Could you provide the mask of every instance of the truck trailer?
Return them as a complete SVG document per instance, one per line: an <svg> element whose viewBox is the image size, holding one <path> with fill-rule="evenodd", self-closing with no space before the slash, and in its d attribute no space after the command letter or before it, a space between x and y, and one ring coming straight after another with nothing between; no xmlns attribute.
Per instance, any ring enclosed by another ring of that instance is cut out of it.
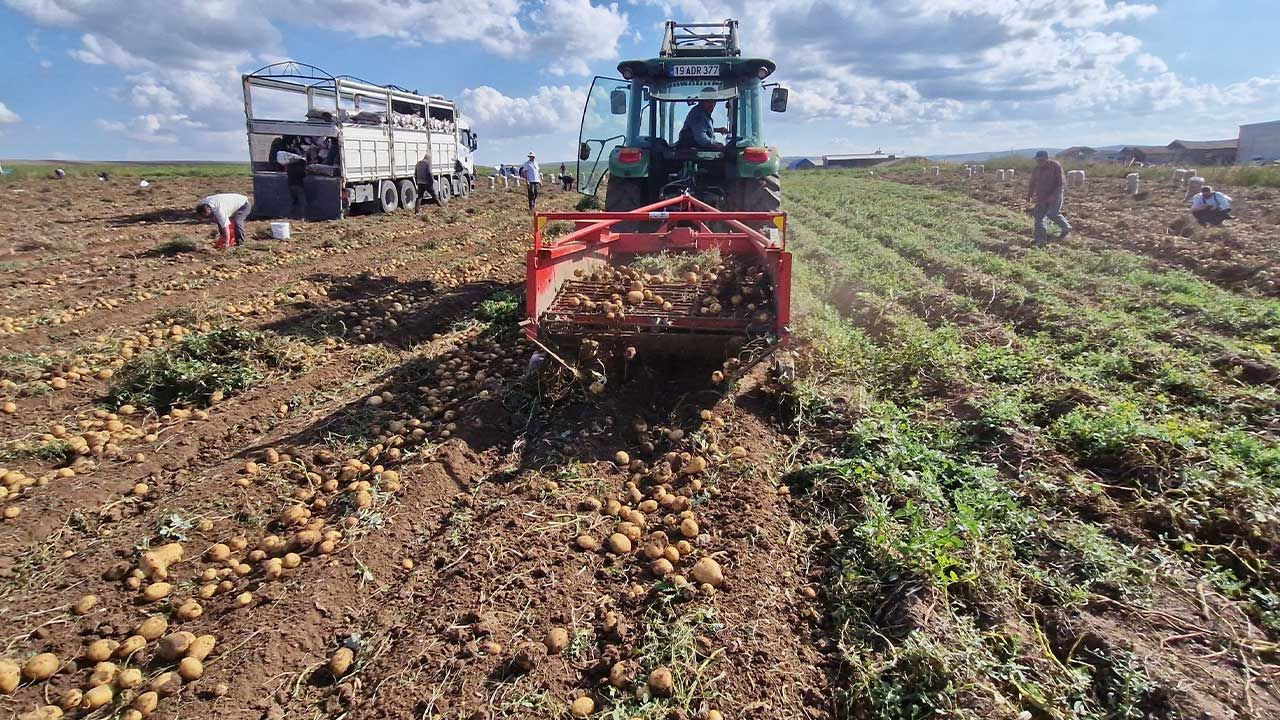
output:
<svg viewBox="0 0 1280 720"><path fill-rule="evenodd" d="M468 196L475 186L474 152L479 144L467 118L460 113L455 103L437 95L423 95L395 85L380 85L345 75L334 76L314 66L290 61L270 65L242 77L248 142L253 176L255 217L292 217L310 220L340 219L354 209L386 212L413 208L427 198L443 206L451 196ZM430 163L430 179L416 177L417 164L424 159Z"/></svg>

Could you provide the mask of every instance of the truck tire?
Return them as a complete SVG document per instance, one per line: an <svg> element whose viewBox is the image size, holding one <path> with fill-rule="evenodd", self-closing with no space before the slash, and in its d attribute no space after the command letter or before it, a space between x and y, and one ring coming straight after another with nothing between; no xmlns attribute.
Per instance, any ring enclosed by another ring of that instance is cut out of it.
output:
<svg viewBox="0 0 1280 720"><path fill-rule="evenodd" d="M405 179L400 181L399 187L400 201L400 206L406 210L414 210L418 202L418 192L415 184L413 180Z"/></svg>
<svg viewBox="0 0 1280 720"><path fill-rule="evenodd" d="M380 184L378 199L379 207L383 213L388 213L395 211L399 206L399 193L394 182L389 180L385 180Z"/></svg>
<svg viewBox="0 0 1280 720"><path fill-rule="evenodd" d="M459 181L460 196L464 198L468 198L472 191L472 185L468 177L464 175L459 176Z"/></svg>
<svg viewBox="0 0 1280 720"><path fill-rule="evenodd" d="M442 207L447 206L451 193L451 187L448 178L437 178L433 184L433 194L437 205Z"/></svg>

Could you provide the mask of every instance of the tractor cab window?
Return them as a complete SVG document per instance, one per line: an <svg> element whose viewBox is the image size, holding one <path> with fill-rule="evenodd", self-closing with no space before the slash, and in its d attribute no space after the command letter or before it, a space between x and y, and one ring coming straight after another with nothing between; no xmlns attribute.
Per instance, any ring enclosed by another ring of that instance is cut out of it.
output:
<svg viewBox="0 0 1280 720"><path fill-rule="evenodd" d="M736 135L739 90L737 86L714 79L698 79L694 80L675 80L653 86L649 94L655 106L649 114L650 130L647 134L653 145L675 147L686 117L696 103L702 100L715 100L717 105L714 115L717 125L729 127L731 135Z"/></svg>

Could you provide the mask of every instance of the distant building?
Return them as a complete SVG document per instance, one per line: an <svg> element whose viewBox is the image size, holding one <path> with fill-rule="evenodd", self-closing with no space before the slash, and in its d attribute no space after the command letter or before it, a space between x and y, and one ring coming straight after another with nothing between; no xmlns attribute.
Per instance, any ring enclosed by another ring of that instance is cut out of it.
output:
<svg viewBox="0 0 1280 720"><path fill-rule="evenodd" d="M790 162L787 166L787 169L791 170L810 169L818 167L818 165L808 158L800 158Z"/></svg>
<svg viewBox="0 0 1280 720"><path fill-rule="evenodd" d="M1229 165L1236 163L1238 141L1234 139L1211 141L1189 141L1175 140L1167 146L1176 154L1177 162L1190 166Z"/></svg>
<svg viewBox="0 0 1280 720"><path fill-rule="evenodd" d="M1177 158L1177 152L1167 146L1125 146L1120 151L1118 160L1123 163L1136 162L1147 164L1173 164Z"/></svg>
<svg viewBox="0 0 1280 720"><path fill-rule="evenodd" d="M1063 160L1088 161L1094 158L1098 151L1092 147L1082 146L1074 146L1061 151L1056 154L1056 157Z"/></svg>
<svg viewBox="0 0 1280 720"><path fill-rule="evenodd" d="M895 154L867 153L865 154L854 154L826 155L822 157L824 167L832 168L847 167L871 167L897 158Z"/></svg>
<svg viewBox="0 0 1280 720"><path fill-rule="evenodd" d="M1249 124L1240 126L1236 159L1236 164L1247 164L1280 162L1280 120Z"/></svg>

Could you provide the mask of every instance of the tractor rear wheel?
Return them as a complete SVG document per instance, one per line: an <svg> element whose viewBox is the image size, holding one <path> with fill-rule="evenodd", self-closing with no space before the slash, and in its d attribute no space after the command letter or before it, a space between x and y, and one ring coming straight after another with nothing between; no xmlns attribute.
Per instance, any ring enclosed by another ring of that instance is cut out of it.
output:
<svg viewBox="0 0 1280 720"><path fill-rule="evenodd" d="M646 179L614 178L610 177L606 189L605 212L625 212L635 210L653 201L645 198ZM620 222L613 225L613 230L617 232L642 232L642 224L633 222Z"/></svg>
<svg viewBox="0 0 1280 720"><path fill-rule="evenodd" d="M778 212L781 207L781 191L779 175L777 173L761 178L737 178L730 183L722 209L753 212Z"/></svg>

